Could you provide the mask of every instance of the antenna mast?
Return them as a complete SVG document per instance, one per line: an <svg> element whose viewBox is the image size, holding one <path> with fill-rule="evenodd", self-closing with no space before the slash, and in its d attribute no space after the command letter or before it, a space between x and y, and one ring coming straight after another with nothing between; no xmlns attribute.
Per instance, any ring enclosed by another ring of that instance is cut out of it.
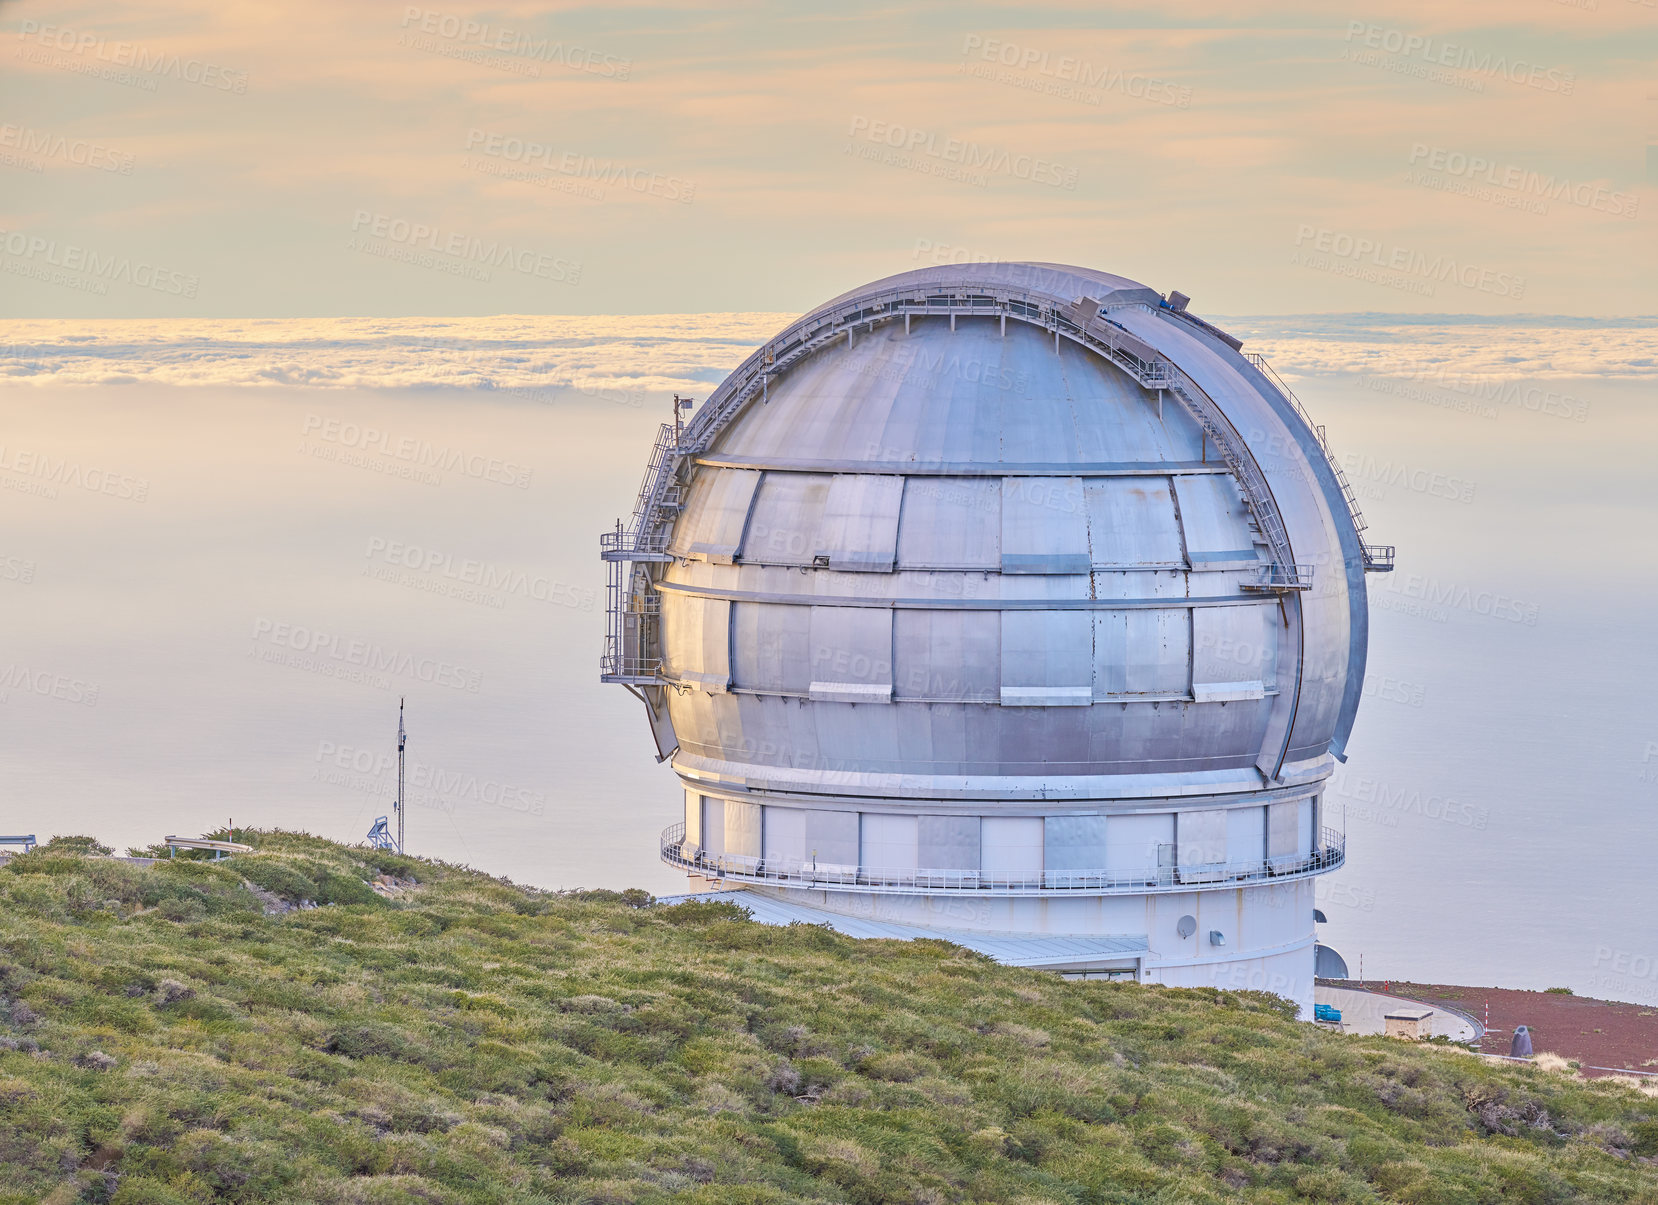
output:
<svg viewBox="0 0 1658 1205"><path fill-rule="evenodd" d="M406 735L404 727L404 700L400 698L397 750L398 754L397 779L397 793L395 803L395 808L397 815L397 849L399 854L403 854L405 850L404 840L405 836L405 757Z"/></svg>

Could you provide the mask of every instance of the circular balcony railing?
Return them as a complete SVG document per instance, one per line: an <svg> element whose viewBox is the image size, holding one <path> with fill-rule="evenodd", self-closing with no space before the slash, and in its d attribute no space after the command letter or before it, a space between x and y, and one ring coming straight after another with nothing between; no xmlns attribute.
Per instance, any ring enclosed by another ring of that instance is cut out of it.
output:
<svg viewBox="0 0 1658 1205"><path fill-rule="evenodd" d="M667 864L710 879L809 889L840 889L871 893L903 894L957 892L983 895L1034 896L1168 893L1287 881L1338 869L1345 861L1345 835L1327 828L1322 831L1320 845L1309 854L1252 861L1159 866L1133 870L1050 870L1028 875L1003 875L981 871L869 868L715 853L685 840L685 824L675 824L661 834L661 858Z"/></svg>

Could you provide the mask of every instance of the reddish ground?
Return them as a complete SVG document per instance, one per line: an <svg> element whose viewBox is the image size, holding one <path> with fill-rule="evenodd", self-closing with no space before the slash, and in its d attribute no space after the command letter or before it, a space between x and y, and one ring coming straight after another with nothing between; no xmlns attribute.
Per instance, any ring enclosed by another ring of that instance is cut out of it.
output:
<svg viewBox="0 0 1658 1205"><path fill-rule="evenodd" d="M1483 1024L1487 1001L1490 1007L1490 1029L1480 1046L1484 1053L1508 1055L1514 1027L1524 1024L1530 1028L1534 1052L1550 1052L1591 1067L1658 1072L1658 1006L1623 1003L1537 991L1414 983L1395 981L1341 981L1339 985L1393 994L1459 1010Z"/></svg>

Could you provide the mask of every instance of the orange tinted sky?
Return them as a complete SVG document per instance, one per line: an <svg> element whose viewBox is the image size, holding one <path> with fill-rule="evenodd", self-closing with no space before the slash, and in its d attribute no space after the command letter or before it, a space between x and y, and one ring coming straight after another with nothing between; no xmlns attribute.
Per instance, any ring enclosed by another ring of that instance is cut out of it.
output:
<svg viewBox="0 0 1658 1205"><path fill-rule="evenodd" d="M1322 3L774 6L310 3L267 5L156 0L59 5L30 0L0 5L0 317L174 317L798 311L861 281L948 258L1037 258L1094 265L1191 294L1201 310L1234 314L1351 311L1600 315L1654 313L1658 15L1654 0L1511 0L1451 5L1404 1L1337 13Z"/></svg>

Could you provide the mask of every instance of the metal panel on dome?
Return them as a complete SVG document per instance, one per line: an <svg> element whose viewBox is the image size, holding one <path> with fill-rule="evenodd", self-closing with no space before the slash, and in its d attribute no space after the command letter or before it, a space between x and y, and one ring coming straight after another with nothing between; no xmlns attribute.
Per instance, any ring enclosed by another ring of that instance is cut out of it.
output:
<svg viewBox="0 0 1658 1205"><path fill-rule="evenodd" d="M890 703L893 697L893 612L890 608L826 607L811 608L809 644L810 670L809 696L815 701Z"/></svg>
<svg viewBox="0 0 1658 1205"><path fill-rule="evenodd" d="M727 600L692 596L678 601L663 613L664 669L669 679L699 687L710 692L724 692L731 683L730 647L730 604Z"/></svg>
<svg viewBox="0 0 1658 1205"><path fill-rule="evenodd" d="M1002 484L1001 539L1001 571L1005 574L1087 574L1091 566L1082 477L1006 477Z"/></svg>
<svg viewBox="0 0 1658 1205"><path fill-rule="evenodd" d="M836 474L828 493L815 546L813 563L836 570L862 572L892 572L896 555L900 508L905 488L905 478L898 476L859 474Z"/></svg>
<svg viewBox="0 0 1658 1205"><path fill-rule="evenodd" d="M812 607L738 601L731 604L733 636L732 684L735 688L784 693L804 696L809 693L812 676L810 649Z"/></svg>
<svg viewBox="0 0 1658 1205"><path fill-rule="evenodd" d="M833 478L826 474L766 472L759 483L741 553L743 562L811 567Z"/></svg>
<svg viewBox="0 0 1658 1205"><path fill-rule="evenodd" d="M1003 706L1089 706L1093 701L1093 644L1091 615L1084 611L1020 611L1001 611L1001 677L1000 700Z"/></svg>
<svg viewBox="0 0 1658 1205"><path fill-rule="evenodd" d="M676 529L672 550L688 559L731 565L741 547L750 509L761 475L755 470L719 469L698 476L693 482L687 506L688 521Z"/></svg>
<svg viewBox="0 0 1658 1205"><path fill-rule="evenodd" d="M1191 681L1191 628L1189 608L1168 608L1098 611L1093 614L1093 697L1100 700L1139 696L1186 697Z"/></svg>
<svg viewBox="0 0 1658 1205"><path fill-rule="evenodd" d="M1001 614L989 611L902 610L894 611L895 695L899 698L995 703L1001 696Z"/></svg>
<svg viewBox="0 0 1658 1205"><path fill-rule="evenodd" d="M902 569L970 569L997 570L1001 568L1002 484L999 478L910 477L905 484L898 535L897 564Z"/></svg>
<svg viewBox="0 0 1658 1205"><path fill-rule="evenodd" d="M1100 568L1119 567L1140 568L1165 566L1178 568L1186 563L1179 520L1169 477L1126 477L1091 480L1084 487L1093 567Z"/></svg>
<svg viewBox="0 0 1658 1205"><path fill-rule="evenodd" d="M1229 476L1216 474L1183 475L1173 480L1179 504L1187 554L1194 568L1215 568L1257 562L1256 538L1246 505L1235 481Z"/></svg>
<svg viewBox="0 0 1658 1205"><path fill-rule="evenodd" d="M1193 639L1192 692L1198 702L1262 699L1272 672L1271 654L1276 642L1269 643L1267 619L1269 604L1249 606L1195 607L1191 612Z"/></svg>

